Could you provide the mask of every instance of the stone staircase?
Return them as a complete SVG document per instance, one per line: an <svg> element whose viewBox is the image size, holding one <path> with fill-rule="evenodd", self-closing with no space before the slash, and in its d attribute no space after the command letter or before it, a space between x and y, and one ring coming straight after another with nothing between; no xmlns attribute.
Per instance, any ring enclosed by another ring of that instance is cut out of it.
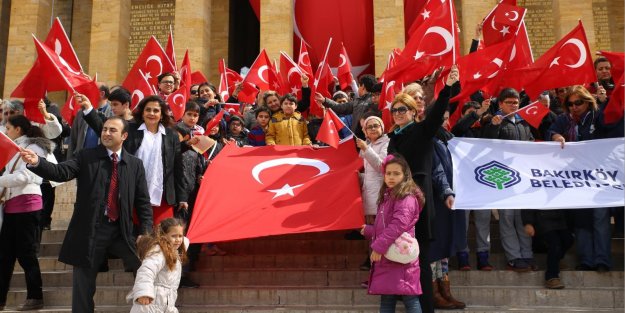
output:
<svg viewBox="0 0 625 313"><path fill-rule="evenodd" d="M202 253L197 269L190 277L202 286L196 289L179 289L179 306L180 312L200 312L223 313L248 312L252 313L285 312L336 313L377 312L379 296L368 296L359 283L368 279L368 272L358 270L367 253L367 241L345 241L344 231L278 236L220 243L220 247L229 253L224 256L210 256ZM623 240L612 240L614 271L604 273L563 270L561 277L567 288L560 290L548 290L543 287L543 271L520 273L505 270L505 260L498 238L498 227L494 222L491 237L493 243L491 261L497 270L491 272L469 271L451 271L452 293L467 304L466 312L624 312ZM73 207L75 192L73 182L57 188L57 202L53 218L53 230L43 232L40 260L44 286L45 309L40 312L71 312L72 267L58 261L57 257ZM98 275L98 287L95 299L97 312L128 312L130 307L124 300L134 281L131 273L125 273L120 260L109 260L110 271ZM11 312L26 296L23 270L17 264L5 310ZM576 263L574 251L570 251L563 263L573 269ZM547 255L538 253L535 258L543 270ZM403 312L402 304L398 304L398 312ZM455 269L453 259L450 268Z"/></svg>

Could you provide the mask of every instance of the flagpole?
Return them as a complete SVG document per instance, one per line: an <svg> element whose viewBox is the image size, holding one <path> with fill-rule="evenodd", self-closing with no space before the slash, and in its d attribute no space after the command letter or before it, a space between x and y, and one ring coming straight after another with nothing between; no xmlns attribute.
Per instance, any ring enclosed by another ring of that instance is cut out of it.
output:
<svg viewBox="0 0 625 313"><path fill-rule="evenodd" d="M454 16L455 12L453 6L453 2L450 0L449 3L450 14L452 25L451 24L452 29L453 39L452 50L453 48L452 55L452 64L456 64L456 36L457 32L456 29L456 24L454 20Z"/></svg>
<svg viewBox="0 0 625 313"><path fill-rule="evenodd" d="M517 113L520 111L525 109L530 106L534 105L540 101L535 101L522 108L519 108L519 109L504 116L502 117L504 118L508 117Z"/></svg>

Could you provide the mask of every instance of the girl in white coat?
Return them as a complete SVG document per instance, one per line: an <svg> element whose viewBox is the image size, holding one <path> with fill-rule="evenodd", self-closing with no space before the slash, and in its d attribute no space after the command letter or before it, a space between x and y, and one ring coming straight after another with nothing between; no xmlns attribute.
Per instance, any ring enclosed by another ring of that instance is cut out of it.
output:
<svg viewBox="0 0 625 313"><path fill-rule="evenodd" d="M387 155L387 148L389 143L389 139L384 132L384 123L380 117L372 115L364 118L362 125L363 131L368 141L357 139L357 144L360 149L360 157L364 159L364 175L361 189L363 202L364 212L367 224L373 224L377 210L377 202L380 189L383 183L382 163ZM370 266L370 261L368 257L361 266L361 270L369 270Z"/></svg>
<svg viewBox="0 0 625 313"><path fill-rule="evenodd" d="M189 242L183 235L184 225L182 220L175 218L166 218L158 225L153 235L139 240L138 247L139 256L142 261L142 265L137 272L133 289L125 298L129 301L134 301L130 313L136 313L142 312L149 313L177 313L178 311L175 306L182 268L181 263L186 261L186 252Z"/></svg>

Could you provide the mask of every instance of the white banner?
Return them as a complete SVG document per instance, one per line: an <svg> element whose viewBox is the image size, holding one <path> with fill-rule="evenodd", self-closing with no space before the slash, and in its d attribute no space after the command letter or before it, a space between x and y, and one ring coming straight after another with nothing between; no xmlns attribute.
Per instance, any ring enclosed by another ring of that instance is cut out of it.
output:
<svg viewBox="0 0 625 313"><path fill-rule="evenodd" d="M454 138L449 143L454 169L454 190L456 194L454 209L550 209L612 207L624 205L625 177L623 173L625 165L624 146L624 138L595 140L580 142L566 142L564 149L560 149L560 143L464 138Z"/></svg>

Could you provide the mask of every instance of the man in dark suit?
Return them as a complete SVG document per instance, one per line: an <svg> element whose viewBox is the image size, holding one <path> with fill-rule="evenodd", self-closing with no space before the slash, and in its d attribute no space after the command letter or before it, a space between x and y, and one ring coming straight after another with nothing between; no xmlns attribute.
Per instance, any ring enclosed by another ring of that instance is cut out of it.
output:
<svg viewBox="0 0 625 313"><path fill-rule="evenodd" d="M32 172L48 180L62 182L77 178L77 193L75 207L59 256L60 261L74 266L73 277L72 312L94 312L94 296L96 289L96 279L99 265L104 261L108 252L122 258L126 268L136 270L140 265L136 250L136 241L133 236L132 209L135 208L140 224L141 234L149 233L152 228L152 213L143 164L140 160L124 150L122 146L128 135L128 122L119 117L111 117L104 123L101 134L101 144L94 148L81 150L76 154L75 158L59 164L53 164L38 156L32 151L25 149L21 152L22 158Z"/></svg>

